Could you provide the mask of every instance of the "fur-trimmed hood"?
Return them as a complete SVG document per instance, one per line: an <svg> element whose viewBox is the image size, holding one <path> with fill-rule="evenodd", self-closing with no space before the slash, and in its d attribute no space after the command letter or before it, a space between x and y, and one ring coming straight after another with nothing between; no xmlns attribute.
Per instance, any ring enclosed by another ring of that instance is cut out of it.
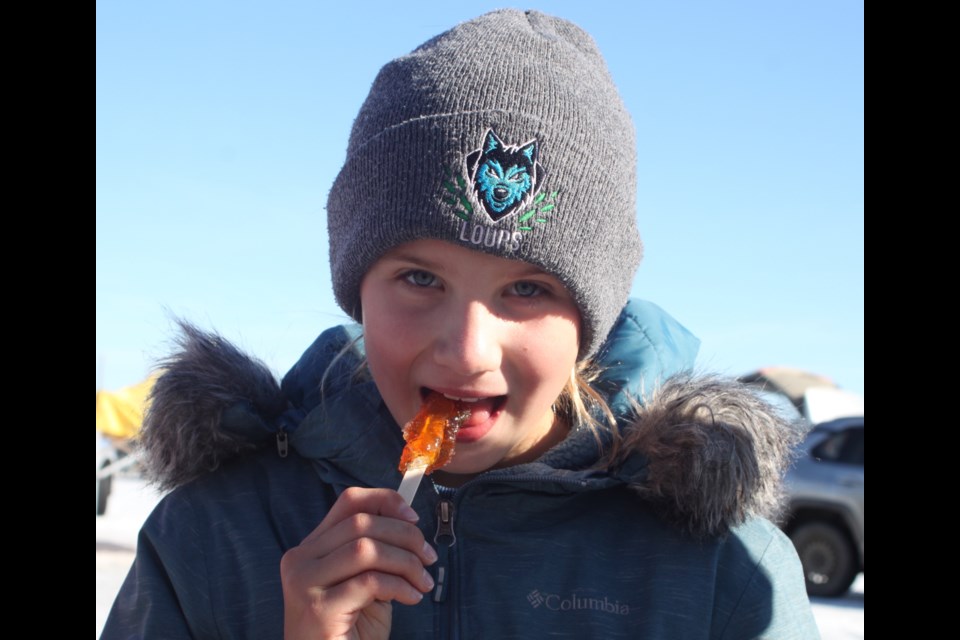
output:
<svg viewBox="0 0 960 640"><path fill-rule="evenodd" d="M719 535L753 515L776 519L781 507L781 481L796 437L794 429L752 391L731 380L689 374L699 342L667 314L648 302L630 301L600 354L601 376L598 386L621 422L621 444L613 455L600 451L593 433L575 432L536 463L566 472L577 471L601 484L625 483L671 522L695 536ZM139 441L152 480L169 490L211 472L229 460L266 446L277 446L278 455L285 455L288 446L301 455L352 468L374 459L363 478L381 486L392 486L399 477L394 465L381 463L396 458L402 443L398 428L365 440L360 430L346 431L336 419L339 404L349 403L351 423L382 421L385 410L372 382L358 380L356 368L362 356L357 327L338 327L324 333L279 384L263 363L249 357L221 338L182 322L176 353L159 364L163 372L155 385ZM319 432L307 418L317 408L338 428Z"/></svg>

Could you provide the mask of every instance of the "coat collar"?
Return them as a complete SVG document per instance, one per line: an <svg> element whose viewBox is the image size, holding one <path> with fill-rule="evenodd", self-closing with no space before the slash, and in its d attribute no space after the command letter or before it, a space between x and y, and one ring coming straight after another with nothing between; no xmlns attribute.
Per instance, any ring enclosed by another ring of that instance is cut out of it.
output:
<svg viewBox="0 0 960 640"><path fill-rule="evenodd" d="M793 436L774 411L743 386L718 378L694 378L688 374L700 342L670 316L651 303L632 300L624 309L599 356L603 374L597 386L621 422L623 445L616 456L609 453L612 437L598 444L592 433L576 431L534 463L483 474L488 477L554 477L567 489L586 490L623 483L680 527L696 535L715 535L753 515L775 515L780 503L780 484ZM210 472L226 461L259 447L271 446L279 435L288 434L292 448L314 462L327 481L335 485L397 486L400 476L396 463L403 445L401 435L372 382L358 375L364 357L358 327L338 327L324 332L278 385L262 363L246 356L222 338L184 324L179 351L163 363L165 371L154 387L153 399L140 436L149 472L163 488L173 488Z"/></svg>

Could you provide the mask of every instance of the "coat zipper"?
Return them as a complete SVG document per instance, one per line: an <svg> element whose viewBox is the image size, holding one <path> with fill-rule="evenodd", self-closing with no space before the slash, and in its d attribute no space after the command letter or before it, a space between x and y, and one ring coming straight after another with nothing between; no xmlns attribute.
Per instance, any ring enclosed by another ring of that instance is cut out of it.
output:
<svg viewBox="0 0 960 640"><path fill-rule="evenodd" d="M456 543L455 522L455 503L463 494L465 488L485 483L489 479L483 478L476 478L456 489L433 485L440 498L436 506L437 528L433 539L439 560L433 565L435 569L434 575L435 585L432 601L439 604L446 603L454 586L451 569L454 563L453 548ZM454 595L454 602L450 605L444 605L439 608L435 620L435 638L458 638L458 605L455 599L459 596ZM559 479L552 475L530 474L511 479L520 482L545 480L571 486L581 487L585 484L583 480Z"/></svg>
<svg viewBox="0 0 960 640"><path fill-rule="evenodd" d="M434 577L436 585L434 590L433 601L438 603L445 602L452 586L450 557L452 548L456 543L456 536L454 527L455 507L454 501L458 494L462 495L463 489L469 486L483 483L486 479L474 479L457 489L442 488L435 485L435 489L441 497L436 506L437 526L434 541L438 555L438 560L435 564L436 573ZM512 479L517 482L542 480L559 481L550 475L533 474ZM584 484L582 480L573 480L561 479L559 483L580 486Z"/></svg>
<svg viewBox="0 0 960 640"><path fill-rule="evenodd" d="M437 528L434 540L439 558L436 567L435 587L433 598L434 602L445 602L450 584L450 566L449 557L450 549L456 544L456 537L454 529L454 504L452 500L442 499L437 504L436 510L437 516Z"/></svg>

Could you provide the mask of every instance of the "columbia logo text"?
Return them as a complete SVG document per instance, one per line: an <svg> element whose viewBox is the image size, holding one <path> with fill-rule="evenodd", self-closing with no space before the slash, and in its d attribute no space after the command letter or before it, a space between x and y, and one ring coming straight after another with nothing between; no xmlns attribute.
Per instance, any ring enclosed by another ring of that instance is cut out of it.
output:
<svg viewBox="0 0 960 640"><path fill-rule="evenodd" d="M547 610L565 612L569 611L588 610L598 611L615 615L630 615L630 606L617 600L611 600L608 596L598 597L591 597L575 593L567 595L563 595L547 593L534 589L526 597L534 609L542 607Z"/></svg>

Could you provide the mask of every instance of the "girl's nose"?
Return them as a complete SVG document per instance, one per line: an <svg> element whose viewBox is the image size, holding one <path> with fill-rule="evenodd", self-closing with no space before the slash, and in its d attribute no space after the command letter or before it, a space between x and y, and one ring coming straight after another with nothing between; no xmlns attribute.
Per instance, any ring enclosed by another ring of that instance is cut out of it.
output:
<svg viewBox="0 0 960 640"><path fill-rule="evenodd" d="M442 326L435 340L435 358L438 363L457 375L472 376L498 369L501 363L502 352L499 336L502 321L488 309L486 305L476 301L470 301L445 314L441 322Z"/></svg>

